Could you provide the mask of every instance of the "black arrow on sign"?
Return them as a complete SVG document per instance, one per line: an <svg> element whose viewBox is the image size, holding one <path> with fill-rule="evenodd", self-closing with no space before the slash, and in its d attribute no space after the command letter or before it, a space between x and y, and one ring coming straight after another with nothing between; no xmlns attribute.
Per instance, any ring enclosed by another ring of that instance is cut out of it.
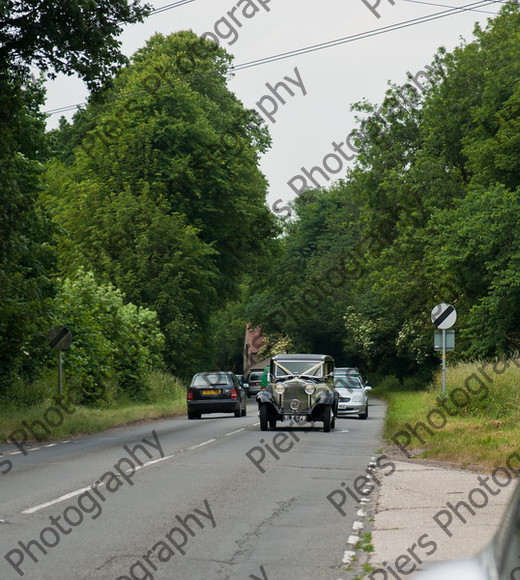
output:
<svg viewBox="0 0 520 580"><path fill-rule="evenodd" d="M437 319L435 319L434 324L437 328L444 320L446 320L455 309L451 304Z"/></svg>

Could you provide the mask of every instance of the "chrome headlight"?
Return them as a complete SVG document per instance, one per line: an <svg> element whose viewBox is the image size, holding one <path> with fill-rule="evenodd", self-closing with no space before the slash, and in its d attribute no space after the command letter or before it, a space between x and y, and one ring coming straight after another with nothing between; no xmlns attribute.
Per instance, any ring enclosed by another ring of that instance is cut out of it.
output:
<svg viewBox="0 0 520 580"><path fill-rule="evenodd" d="M315 392L316 388L314 384L312 383L310 383L305 386L305 392L307 395L311 395Z"/></svg>
<svg viewBox="0 0 520 580"><path fill-rule="evenodd" d="M282 395L285 391L285 385L281 383L278 383L274 388L275 392L280 395Z"/></svg>
<svg viewBox="0 0 520 580"><path fill-rule="evenodd" d="M363 395L359 393L357 393L352 396L352 402L354 402L358 403L363 402Z"/></svg>

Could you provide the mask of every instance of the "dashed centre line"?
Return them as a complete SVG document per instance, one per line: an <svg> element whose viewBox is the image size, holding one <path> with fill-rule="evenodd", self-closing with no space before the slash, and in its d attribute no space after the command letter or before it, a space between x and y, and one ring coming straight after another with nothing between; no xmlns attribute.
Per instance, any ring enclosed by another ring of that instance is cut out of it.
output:
<svg viewBox="0 0 520 580"><path fill-rule="evenodd" d="M68 493L38 505L22 511L23 514L31 514L56 504L67 500L82 494L92 488L92 484L88 486ZM177 450L175 454L166 456L155 460L148 461L141 466L137 466L133 469L125 470L125 473L136 472L153 465L170 459L183 450ZM188 450L192 450L200 448L217 441L218 438L213 438L199 444L189 447ZM231 432L223 434L221 437L233 435L245 430L245 427ZM97 487L101 487L104 483L100 482ZM22 452L14 452L11 454L20 453ZM51 444L48 446L52 446L57 444Z"/></svg>

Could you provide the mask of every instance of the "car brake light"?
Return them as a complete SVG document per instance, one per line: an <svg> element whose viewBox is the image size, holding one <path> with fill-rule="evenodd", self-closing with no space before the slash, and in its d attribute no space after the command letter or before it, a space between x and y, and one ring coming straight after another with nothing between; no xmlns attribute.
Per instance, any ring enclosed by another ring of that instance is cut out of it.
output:
<svg viewBox="0 0 520 580"><path fill-rule="evenodd" d="M190 401L194 400L193 392L190 390L188 390L187 393L187 400L192 400Z"/></svg>
<svg viewBox="0 0 520 580"><path fill-rule="evenodd" d="M236 389L232 389L231 392L231 399L235 399L238 398L237 392Z"/></svg>

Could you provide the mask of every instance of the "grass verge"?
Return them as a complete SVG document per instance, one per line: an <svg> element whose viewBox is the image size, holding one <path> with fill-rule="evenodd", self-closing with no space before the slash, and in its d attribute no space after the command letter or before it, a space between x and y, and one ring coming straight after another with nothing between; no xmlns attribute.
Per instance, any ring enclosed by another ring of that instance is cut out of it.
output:
<svg viewBox="0 0 520 580"><path fill-rule="evenodd" d="M391 392L386 395L389 405L384 437L391 443L400 443L406 446L406 451L418 457L454 462L466 466L475 465L491 467L502 466L506 458L519 450L520 432L520 371L518 359L508 361L461 363L448 368L445 407L441 406L441 375L437 375L427 391L420 392Z"/></svg>
<svg viewBox="0 0 520 580"><path fill-rule="evenodd" d="M99 432L112 428L138 422L182 415L186 413L186 389L175 377L159 371L152 371L148 377L150 402L144 403L113 403L106 407L98 407L94 408L82 406L73 407L74 412L70 414L62 413L63 421L58 425L53 427L45 418L45 412L55 405L51 397L47 398L39 403L26 408L6 407L0 408L0 442L6 442L10 433L18 429L26 429L25 424L33 427L33 431L39 438L33 437L29 434L29 439L43 441ZM57 415L53 413L48 415L51 422L58 424ZM43 423L43 427L34 421Z"/></svg>

